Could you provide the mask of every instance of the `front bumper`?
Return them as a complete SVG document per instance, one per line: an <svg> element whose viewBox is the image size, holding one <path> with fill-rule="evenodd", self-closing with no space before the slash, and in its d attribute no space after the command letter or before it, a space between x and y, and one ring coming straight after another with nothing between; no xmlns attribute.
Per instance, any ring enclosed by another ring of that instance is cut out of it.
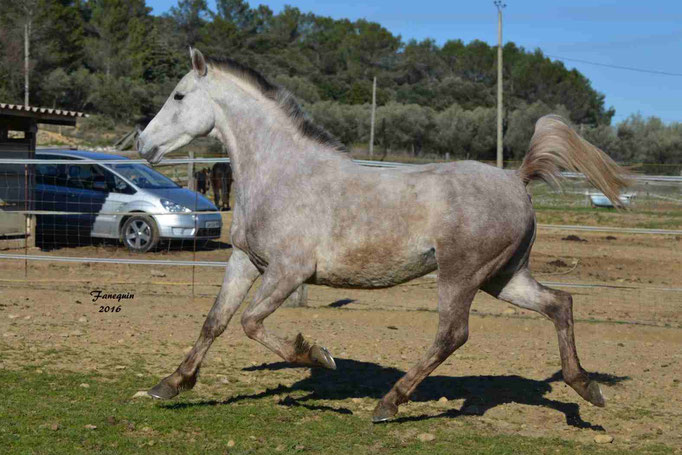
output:
<svg viewBox="0 0 682 455"><path fill-rule="evenodd" d="M154 217L160 232L160 237L167 239L216 239L221 236L222 228L222 216L218 213L209 213L205 214L179 214L157 215Z"/></svg>

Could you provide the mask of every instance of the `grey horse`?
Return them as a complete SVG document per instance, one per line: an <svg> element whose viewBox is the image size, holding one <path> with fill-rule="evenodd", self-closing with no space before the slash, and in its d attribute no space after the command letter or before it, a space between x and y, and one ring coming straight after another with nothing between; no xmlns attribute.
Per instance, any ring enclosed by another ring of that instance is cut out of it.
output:
<svg viewBox="0 0 682 455"><path fill-rule="evenodd" d="M198 340L177 369L148 392L154 397L168 399L195 385L200 365L212 342L224 331L258 276L263 279L254 299L242 313L241 321L245 334L291 363L336 369L335 361L327 350L302 338L283 339L266 328L263 323L303 282L342 288L380 288L393 286L438 270L438 325L435 341L421 361L412 367L379 402L372 417L375 422L387 420L397 413L399 404L406 402L420 382L467 340L470 305L478 289L514 305L541 313L553 322L557 331L564 380L584 399L600 407L606 404L600 388L580 365L575 346L571 294L541 286L529 272L529 256L536 234L535 215L526 186L532 179L556 180L561 168L581 172L617 206L620 189L627 184L626 175L607 155L583 139L558 116L545 116L538 121L526 156L519 170L505 170L472 161L388 169L361 167L352 161L329 135L306 119L291 94L272 85L258 73L231 60L209 59L191 48L192 71L182 78L158 114L139 137L138 152L151 163L195 138L207 135L219 139L228 149L235 179L235 202L231 233L233 249L219 294L202 327Z"/></svg>

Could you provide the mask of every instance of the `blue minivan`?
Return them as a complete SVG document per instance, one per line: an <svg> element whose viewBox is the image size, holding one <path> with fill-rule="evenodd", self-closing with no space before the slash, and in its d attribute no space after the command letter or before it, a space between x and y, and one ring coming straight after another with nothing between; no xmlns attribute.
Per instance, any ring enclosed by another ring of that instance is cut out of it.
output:
<svg viewBox="0 0 682 455"><path fill-rule="evenodd" d="M37 236L44 242L52 237L77 235L100 238L119 239L132 251L145 252L155 247L161 239L207 240L220 238L223 220L216 206L201 194L181 187L171 180L148 166L138 163L107 163L108 160L128 160L116 155L82 151L38 149L35 158L45 162L35 165L34 209L59 213L37 215ZM97 164L81 160L100 160Z"/></svg>

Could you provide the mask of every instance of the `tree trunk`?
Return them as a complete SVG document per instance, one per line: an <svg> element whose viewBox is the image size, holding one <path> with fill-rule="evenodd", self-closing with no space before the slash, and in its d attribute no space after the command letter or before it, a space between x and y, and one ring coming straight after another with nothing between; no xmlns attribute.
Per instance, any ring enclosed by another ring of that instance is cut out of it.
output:
<svg viewBox="0 0 682 455"><path fill-rule="evenodd" d="M283 304L284 307L307 307L307 298L308 292L306 284L303 284L292 293Z"/></svg>

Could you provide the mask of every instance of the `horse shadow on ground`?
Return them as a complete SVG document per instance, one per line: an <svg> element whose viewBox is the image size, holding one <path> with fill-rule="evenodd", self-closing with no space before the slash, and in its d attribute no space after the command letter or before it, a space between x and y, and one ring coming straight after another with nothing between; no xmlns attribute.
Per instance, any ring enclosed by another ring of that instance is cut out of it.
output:
<svg viewBox="0 0 682 455"><path fill-rule="evenodd" d="M515 375L483 376L429 376L419 386L412 396L410 401L421 402L435 401L442 397L452 400L465 399L461 409L451 409L436 415L424 415L396 418L391 422L401 422L458 416L465 414L483 415L490 409L510 402L549 408L563 413L568 425L579 428L604 431L604 427L582 420L578 403L567 403L550 399L545 396L552 390L552 384L556 382L563 384L561 370L543 380L530 379ZM245 400L266 398L276 395L287 395L279 404L285 406L352 414L350 409L309 403L315 400L343 400L355 398L369 398L380 399L405 373L401 370L372 363L345 359L336 359L337 370L311 369L308 377L288 386L282 385L259 393L239 395L221 401L215 400L167 404L162 405L170 410L201 406L227 405ZM592 373L591 378L602 384L612 385L631 379L627 376L619 376L603 373ZM285 362L276 362L244 368L243 371L274 370L301 368ZM304 396L296 399L287 394L296 392L309 392Z"/></svg>

